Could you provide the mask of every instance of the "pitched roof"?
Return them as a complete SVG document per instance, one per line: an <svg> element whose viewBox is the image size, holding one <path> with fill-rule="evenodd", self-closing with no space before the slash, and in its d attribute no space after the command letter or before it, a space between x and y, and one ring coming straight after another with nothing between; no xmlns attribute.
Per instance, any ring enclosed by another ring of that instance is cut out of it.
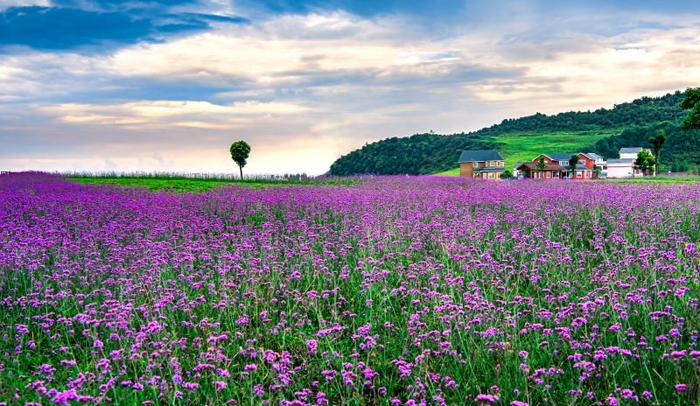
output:
<svg viewBox="0 0 700 406"><path fill-rule="evenodd" d="M597 160L602 159L602 156L599 155L595 153L589 152L585 153L584 154L592 159Z"/></svg>
<svg viewBox="0 0 700 406"><path fill-rule="evenodd" d="M547 156L553 160L562 161L566 160L567 162L572 156L573 155L577 155L579 154L569 153L556 153L552 154L542 154Z"/></svg>
<svg viewBox="0 0 700 406"><path fill-rule="evenodd" d="M501 154L496 150L463 150L460 156L458 161L459 163L466 162L475 162L497 160L504 160Z"/></svg>
<svg viewBox="0 0 700 406"><path fill-rule="evenodd" d="M642 151L644 149L641 147L628 147L624 148L621 148L619 152L620 153L638 153Z"/></svg>
<svg viewBox="0 0 700 406"><path fill-rule="evenodd" d="M542 170L537 167L538 164L533 162L524 162L515 169L521 170L519 169L524 168L531 170ZM555 165L546 165L544 171L564 171L568 169L564 167L562 167L564 166L553 164Z"/></svg>
<svg viewBox="0 0 700 406"><path fill-rule="evenodd" d="M608 159L607 164L609 165L607 166L618 164L634 164L635 160L636 159Z"/></svg>

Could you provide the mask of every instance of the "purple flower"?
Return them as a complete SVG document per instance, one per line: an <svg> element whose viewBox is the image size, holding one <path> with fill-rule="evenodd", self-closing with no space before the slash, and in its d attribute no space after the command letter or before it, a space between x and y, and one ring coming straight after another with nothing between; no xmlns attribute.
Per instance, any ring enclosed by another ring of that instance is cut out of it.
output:
<svg viewBox="0 0 700 406"><path fill-rule="evenodd" d="M481 394L477 395L476 400L480 402L493 403L497 402L499 400L499 396L498 395L486 394Z"/></svg>
<svg viewBox="0 0 700 406"><path fill-rule="evenodd" d="M317 340L310 339L306 340L306 343L309 355L310 354L315 354L318 346L318 345L316 341Z"/></svg>
<svg viewBox="0 0 700 406"><path fill-rule="evenodd" d="M257 188L232 184L197 194L103 185L83 185L52 174L0 174L0 312L3 316L1 378L26 377L26 382L5 401L20 404L39 400L67 404L106 400L122 404L136 398L148 405L166 401L192 403L211 390L225 394L231 378L238 378L259 402L322 405L352 401L357 394L396 405L496 403L524 406L524 386L501 388L491 373L480 381L460 373L471 365L491 365L498 377L518 375L530 386L526 400L535 405L550 402L557 393L576 403L622 403L655 398L642 381L615 364L641 361L668 365L658 370L666 382L679 382L676 372L699 360L697 327L692 323L700 303L694 292L698 252L694 224L700 213L700 187L692 182L681 184L582 182L481 182L436 176L361 177L307 185ZM694 386L680 383L674 387L679 398L690 395ZM469 388L481 388L486 394L467 395ZM304 337L299 347L293 337Z"/></svg>

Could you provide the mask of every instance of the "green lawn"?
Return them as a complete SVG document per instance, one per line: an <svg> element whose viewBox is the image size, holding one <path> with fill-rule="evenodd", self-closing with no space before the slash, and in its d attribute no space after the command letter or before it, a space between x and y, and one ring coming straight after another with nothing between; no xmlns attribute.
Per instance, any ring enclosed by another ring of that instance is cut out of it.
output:
<svg viewBox="0 0 700 406"><path fill-rule="evenodd" d="M171 176L126 176L69 176L68 179L76 182L90 184L111 184L128 187L145 187L152 191L164 190L178 192L205 192L215 187L230 185L240 185L254 187L264 187L284 185L318 185L351 184L358 183L358 179L342 179L338 178L316 179L307 178L277 179L246 179L242 180L221 178L195 178Z"/></svg>
<svg viewBox="0 0 700 406"><path fill-rule="evenodd" d="M564 132L532 133L513 133L503 134L491 137L493 141L500 144L500 152L504 156L506 169L512 169L517 161L530 161L541 153L551 153L584 152L580 150L590 146L600 139L617 134L618 130L596 130L594 131ZM459 167L439 173L437 175L450 176L459 176Z"/></svg>

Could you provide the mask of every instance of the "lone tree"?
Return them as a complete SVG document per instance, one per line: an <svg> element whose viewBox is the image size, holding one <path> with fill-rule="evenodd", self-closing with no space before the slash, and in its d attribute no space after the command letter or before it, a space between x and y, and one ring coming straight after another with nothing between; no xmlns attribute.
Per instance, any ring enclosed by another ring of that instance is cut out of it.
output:
<svg viewBox="0 0 700 406"><path fill-rule="evenodd" d="M579 162L580 161L579 156L574 154L574 155L571 156L569 160L569 167L571 171L573 179L574 177L575 179L575 171L576 167Z"/></svg>
<svg viewBox="0 0 700 406"><path fill-rule="evenodd" d="M241 179L243 179L243 175L242 168L246 165L249 154L251 150L250 146L244 141L240 140L242 141L237 141L231 144L230 149L231 157L234 162L239 166L240 174Z"/></svg>
<svg viewBox="0 0 700 406"><path fill-rule="evenodd" d="M653 170L656 164L656 160L653 155L646 150L641 150L638 154L636 159L634 163L635 167L641 169L645 175L651 170Z"/></svg>
<svg viewBox="0 0 700 406"><path fill-rule="evenodd" d="M683 124L685 129L700 129L700 88L692 88L685 91L685 98L681 103L681 107L685 110L689 110L688 116L685 119Z"/></svg>
<svg viewBox="0 0 700 406"><path fill-rule="evenodd" d="M655 168L655 174L659 172L659 166L661 158L661 151L664 143L665 143L667 136L665 130L659 129L657 135L649 138L649 141L652 147L652 151L655 159L656 164Z"/></svg>

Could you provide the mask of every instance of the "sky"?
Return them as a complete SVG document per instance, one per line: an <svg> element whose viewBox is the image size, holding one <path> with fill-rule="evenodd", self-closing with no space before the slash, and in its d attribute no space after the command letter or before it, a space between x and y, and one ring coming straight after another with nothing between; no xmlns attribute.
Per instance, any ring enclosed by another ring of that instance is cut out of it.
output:
<svg viewBox="0 0 700 406"><path fill-rule="evenodd" d="M608 107L643 96L655 96L700 85L700 1L614 0L567 1L561 0L400 0L380 1L318 0L168 0L0 0L0 170L94 171L153 171L238 173L227 150L232 141L244 139L253 147L246 174L325 173L336 158L377 139L434 131L438 133L468 132L522 115Z"/></svg>

